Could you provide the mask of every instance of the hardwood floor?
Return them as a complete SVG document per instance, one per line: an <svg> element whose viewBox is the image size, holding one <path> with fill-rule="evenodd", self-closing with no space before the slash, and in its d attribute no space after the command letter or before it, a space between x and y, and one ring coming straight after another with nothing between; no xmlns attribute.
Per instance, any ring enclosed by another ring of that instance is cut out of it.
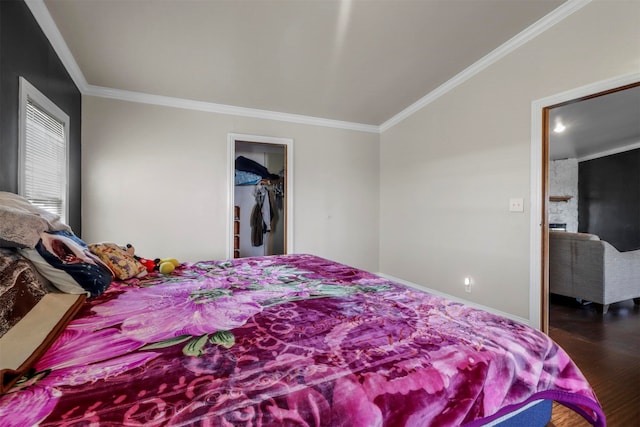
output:
<svg viewBox="0 0 640 427"><path fill-rule="evenodd" d="M599 314L593 304L582 305L574 299L551 295L549 320L549 334L571 357L581 370L592 386L600 402L610 427L640 427L640 307L631 300L611 305L607 314ZM559 404L554 403L552 419L547 427L577 427L590 425L581 416Z"/></svg>

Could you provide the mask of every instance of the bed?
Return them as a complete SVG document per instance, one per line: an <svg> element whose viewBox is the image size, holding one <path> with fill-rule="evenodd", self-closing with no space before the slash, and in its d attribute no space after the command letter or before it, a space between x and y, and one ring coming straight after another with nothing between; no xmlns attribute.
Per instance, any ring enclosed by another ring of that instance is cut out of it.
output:
<svg viewBox="0 0 640 427"><path fill-rule="evenodd" d="M312 255L300 254L181 264L171 275L149 274L144 277L112 282L102 294L82 301L46 350L40 353L0 398L0 426L100 425L107 426L415 426L546 425L552 401L556 401L578 412L593 425L606 426L605 418L596 397L583 375L562 349L542 333L523 324L398 284L364 271Z"/></svg>

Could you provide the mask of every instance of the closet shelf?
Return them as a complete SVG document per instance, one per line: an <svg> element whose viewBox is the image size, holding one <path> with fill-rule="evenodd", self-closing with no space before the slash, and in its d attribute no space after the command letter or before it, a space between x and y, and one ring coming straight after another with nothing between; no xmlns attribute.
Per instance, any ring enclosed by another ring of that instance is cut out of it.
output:
<svg viewBox="0 0 640 427"><path fill-rule="evenodd" d="M550 196L549 199L552 202L567 202L573 197L571 196Z"/></svg>

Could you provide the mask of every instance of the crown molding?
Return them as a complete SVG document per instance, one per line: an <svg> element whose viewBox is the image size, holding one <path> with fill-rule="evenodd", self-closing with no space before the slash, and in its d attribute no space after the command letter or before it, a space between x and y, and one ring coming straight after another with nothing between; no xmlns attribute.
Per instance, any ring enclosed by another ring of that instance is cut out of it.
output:
<svg viewBox="0 0 640 427"><path fill-rule="evenodd" d="M141 103L207 112L278 121L342 129L379 134L379 126L364 124L293 114L213 103L144 93L109 88L92 85L88 85L83 94L85 95L120 100Z"/></svg>
<svg viewBox="0 0 640 427"><path fill-rule="evenodd" d="M379 134L394 126L480 72L500 59L588 4L592 0L569 0L565 3L443 84L380 125L372 125L286 113L191 100L95 86L88 83L51 16L43 0L24 0L80 91L84 95L171 107L277 121L342 129Z"/></svg>
<svg viewBox="0 0 640 427"><path fill-rule="evenodd" d="M43 0L24 0L31 12L55 50L77 87L83 95L92 96L178 108L262 119L356 131L379 134L379 126L286 113L241 107L142 93L90 85L83 74L49 12Z"/></svg>
<svg viewBox="0 0 640 427"><path fill-rule="evenodd" d="M85 92L88 86L88 83L79 67L54 21L49 12L43 0L24 0L31 12L63 64L69 74L81 93Z"/></svg>
<svg viewBox="0 0 640 427"><path fill-rule="evenodd" d="M388 120L383 123L379 126L381 133L389 129L447 93L507 55L588 4L592 0L569 0L491 52L464 70Z"/></svg>

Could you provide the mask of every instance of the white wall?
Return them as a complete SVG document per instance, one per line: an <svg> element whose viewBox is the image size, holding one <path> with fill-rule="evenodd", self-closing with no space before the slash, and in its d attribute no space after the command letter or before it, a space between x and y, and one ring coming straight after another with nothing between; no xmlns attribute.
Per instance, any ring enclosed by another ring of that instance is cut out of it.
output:
<svg viewBox="0 0 640 427"><path fill-rule="evenodd" d="M227 234L229 177L227 136L229 132L294 139L294 248L297 253L311 253L371 271L378 271L379 154L376 134L202 112L84 96L83 101L82 159L83 239L88 242L107 241L134 244L139 255L149 258L172 256L184 261L225 258L227 253Z"/></svg>
<svg viewBox="0 0 640 427"><path fill-rule="evenodd" d="M575 157L571 159L566 159L554 160L549 162L549 196L571 197L566 201L550 201L548 205L548 220L549 224L556 223L566 224L566 231L571 232L578 232L578 180L579 174L578 161Z"/></svg>
<svg viewBox="0 0 640 427"><path fill-rule="evenodd" d="M404 121L380 135L133 103L83 96L83 234L86 241L111 241L135 244L140 255L148 257L174 256L183 260L218 259L227 256L227 136L228 132L294 138L294 214L295 252L312 253L372 271L379 271L518 316L528 319L530 241L529 228L531 101L640 69L640 1L595 1ZM525 214L508 213L507 204L510 197L522 197L525 201ZM474 278L473 293L464 293L462 279L469 274Z"/></svg>
<svg viewBox="0 0 640 427"><path fill-rule="evenodd" d="M594 1L547 31L381 135L381 160L380 269L384 273L521 317L529 319L530 210L527 202L530 198L530 146L532 101L591 83L638 71L640 67L640 1ZM508 202L510 197L522 197L525 201L525 213L509 213ZM463 278L469 274L474 280L472 294L464 293Z"/></svg>

